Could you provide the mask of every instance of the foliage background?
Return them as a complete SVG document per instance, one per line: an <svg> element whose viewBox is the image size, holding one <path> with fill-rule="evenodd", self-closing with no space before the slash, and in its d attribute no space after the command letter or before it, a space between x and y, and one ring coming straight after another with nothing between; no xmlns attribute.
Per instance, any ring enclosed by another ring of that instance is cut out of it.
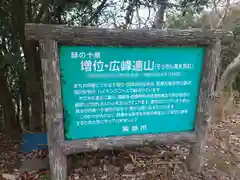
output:
<svg viewBox="0 0 240 180"><path fill-rule="evenodd" d="M240 28L240 5L239 1L222 0L176 0L172 1L162 0L1 0L0 3L0 127L2 131L10 132L35 131L41 131L45 129L45 116L41 68L40 55L40 48L38 42L26 40L24 33L24 24L29 23L66 24L70 26L85 26L110 27L126 29L137 28L146 28L148 29L156 27L155 16L159 10L165 10L163 28L185 29L192 28L215 28L234 31L235 38L224 41L221 54L222 62L218 77L219 80L226 66L240 53L240 40L239 36ZM238 75L232 87L236 90L240 90L240 75ZM218 27L218 23L222 18L222 25ZM224 13L227 8L227 15Z"/></svg>

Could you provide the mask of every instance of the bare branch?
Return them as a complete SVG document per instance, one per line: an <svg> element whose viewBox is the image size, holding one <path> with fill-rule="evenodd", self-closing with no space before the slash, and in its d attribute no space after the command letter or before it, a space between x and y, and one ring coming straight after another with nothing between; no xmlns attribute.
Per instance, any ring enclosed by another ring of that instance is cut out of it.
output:
<svg viewBox="0 0 240 180"><path fill-rule="evenodd" d="M151 8L148 8L148 16L145 21L144 25L146 26L149 20L150 20L151 14Z"/></svg>
<svg viewBox="0 0 240 180"><path fill-rule="evenodd" d="M132 23L131 20L132 18L131 17L133 14L133 12L135 0L130 0L129 4L126 10L125 23L123 28L126 29L127 29L128 25Z"/></svg>
<svg viewBox="0 0 240 180"><path fill-rule="evenodd" d="M223 9L221 8L219 8L219 6L221 2L221 0L213 0L213 2L212 0L213 8L209 15L209 21L211 28L214 28L213 22L212 19L214 16L214 14L217 15L219 19L217 23L216 22L216 27L215 27L217 29L221 29L222 27L224 22L229 15L230 11L230 5L231 7L230 0L224 0L224 5Z"/></svg>
<svg viewBox="0 0 240 180"><path fill-rule="evenodd" d="M141 26L141 21L142 23L141 18L139 14L139 8L137 6L136 11L136 13L138 21L138 28L142 27Z"/></svg>
<svg viewBox="0 0 240 180"><path fill-rule="evenodd" d="M48 0L44 0L41 5L39 12L37 15L35 19L35 23L39 23L43 17L45 13L46 14L48 11Z"/></svg>
<svg viewBox="0 0 240 180"><path fill-rule="evenodd" d="M33 13L32 10L32 4L31 0L28 0L27 3L27 14L28 22L32 22L32 16L33 18L32 13Z"/></svg>
<svg viewBox="0 0 240 180"><path fill-rule="evenodd" d="M227 3L224 9L224 11L222 15L223 16L221 16L216 28L218 29L222 28L224 21L228 16L230 11L230 0L226 0L226 4Z"/></svg>
<svg viewBox="0 0 240 180"><path fill-rule="evenodd" d="M100 5L96 8L96 10L87 22L83 23L86 25L87 25L93 21L94 19L98 19L97 18L101 12L103 8L104 8L107 1L108 0L103 0Z"/></svg>
<svg viewBox="0 0 240 180"><path fill-rule="evenodd" d="M235 75L237 74L240 69L240 52L238 55L231 64L227 67L222 76L218 84L217 89L218 92L222 91L226 86L226 84L229 86L231 86L233 80ZM219 17L219 21L217 23L216 28L218 29L222 29L223 24L225 20L229 15L230 9L230 0L226 0L225 6L222 13L221 13ZM214 8L210 15L213 14L213 11L218 14L216 1L212 1L214 2ZM213 25L212 20L210 23L212 29ZM217 0L218 4L220 1L221 0Z"/></svg>
<svg viewBox="0 0 240 180"><path fill-rule="evenodd" d="M235 77L240 70L240 52L237 57L231 62L233 63L230 63L224 72L218 84L217 91L219 92L223 91L226 86L229 88L234 80Z"/></svg>
<svg viewBox="0 0 240 180"><path fill-rule="evenodd" d="M213 29L214 29L213 26L213 20L212 19L213 15L213 11L212 10L209 14L208 18L209 20L210 28Z"/></svg>
<svg viewBox="0 0 240 180"><path fill-rule="evenodd" d="M217 6L218 6L221 0L214 0L212 1L213 5L213 10L218 16L219 18L221 15L221 14L218 10Z"/></svg>
<svg viewBox="0 0 240 180"><path fill-rule="evenodd" d="M164 17L166 8L168 4L168 0L157 0L158 10L155 17L155 25L154 23L155 28L162 29L164 25Z"/></svg>

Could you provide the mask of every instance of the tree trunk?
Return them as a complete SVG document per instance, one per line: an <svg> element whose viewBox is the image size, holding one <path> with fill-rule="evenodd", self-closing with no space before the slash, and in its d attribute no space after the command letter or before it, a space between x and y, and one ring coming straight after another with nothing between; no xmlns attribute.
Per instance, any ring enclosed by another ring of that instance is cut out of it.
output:
<svg viewBox="0 0 240 180"><path fill-rule="evenodd" d="M42 104L42 98L39 91L35 92L33 92L31 97L31 103L32 117L30 123L30 130L33 131L41 131L43 125L42 123L43 119Z"/></svg>
<svg viewBox="0 0 240 180"><path fill-rule="evenodd" d="M33 10L30 4L25 0L11 0L11 18L13 26L19 37L26 61L27 71L26 83L27 87L27 95L25 92L21 95L24 120L26 125L28 125L30 130L35 130L41 128L43 123L44 117L44 105L42 80L40 55L38 47L38 42L34 41L27 41L25 38L25 30L24 26L27 21L32 22L41 22L48 23L51 18L50 13L48 10L49 5L52 2L44 1L39 5L40 9L35 19L34 19L32 14ZM65 5L66 1L62 1L57 3L52 3L58 7ZM30 114L29 107L31 107L31 112L32 116L30 119L29 114Z"/></svg>
<svg viewBox="0 0 240 180"><path fill-rule="evenodd" d="M23 126L25 130L26 129L29 130L29 118L30 116L29 107L30 109L29 104L29 100L27 88L25 76L24 77L22 73L20 76L20 87L21 99L22 115Z"/></svg>
<svg viewBox="0 0 240 180"><path fill-rule="evenodd" d="M235 83L234 90L238 91L240 94L240 74L239 72L236 78Z"/></svg>
<svg viewBox="0 0 240 180"><path fill-rule="evenodd" d="M4 131L3 130L4 121L3 114L3 108L1 104L0 105L0 132Z"/></svg>
<svg viewBox="0 0 240 180"><path fill-rule="evenodd" d="M26 82L28 95L27 95L30 99L32 113L32 117L29 123L30 125L30 130L34 130L38 128L38 127L42 125L42 114L43 110L42 105L42 92L41 94L42 89L39 82L40 77L38 72L36 72L36 67L41 69L41 66L37 67L40 62L40 56L38 51L37 50L37 42L35 41L28 41L25 39L25 35L24 28L26 21L26 16L27 12L26 5L26 1L24 0L12 0L11 3L12 7L11 8L12 12L10 13L12 14L11 18L14 29L18 34L24 54L26 60L27 72ZM28 113L27 106L28 108L27 100L28 102L27 97L24 97L23 100L25 106L23 107L25 110L24 114L25 114L26 118ZM24 96L24 94L21 95Z"/></svg>
<svg viewBox="0 0 240 180"><path fill-rule="evenodd" d="M29 122L29 129L32 131L38 130L37 131L41 130L42 126L43 114L43 89L41 79L41 62L40 55L38 47L38 43L35 41L26 41L25 44L25 51L24 51L27 62L28 80L29 94L31 105L31 111L32 117Z"/></svg>
<svg viewBox="0 0 240 180"><path fill-rule="evenodd" d="M230 63L223 73L223 74L219 82L217 90L218 90L218 94L219 93L224 90L225 86L227 89L231 88L233 82L237 75L240 71L240 52L237 57Z"/></svg>
<svg viewBox="0 0 240 180"><path fill-rule="evenodd" d="M164 21L165 11L167 7L168 0L157 0L158 10L155 17L155 23L153 27L154 28L159 29L163 29L164 27L165 22Z"/></svg>
<svg viewBox="0 0 240 180"><path fill-rule="evenodd" d="M36 42L36 49L34 59L35 80L36 91L34 93L36 93L36 95L34 94L32 96L32 112L33 118L38 117L39 117L37 122L34 120L36 130L40 130L43 129L44 113L43 115L44 104L44 100L42 78L41 59L40 51L38 42Z"/></svg>
<svg viewBox="0 0 240 180"><path fill-rule="evenodd" d="M20 127L16 118L15 110L15 106L14 106L12 93L9 91L7 81L7 77L6 77L4 69L0 69L0 92L1 96L0 97L0 101L3 106L4 121L5 127L4 125L4 130L9 133L10 132L19 133L20 131Z"/></svg>
<svg viewBox="0 0 240 180"><path fill-rule="evenodd" d="M21 105L20 107L21 100L20 99L20 95L18 95L15 97L16 103L16 119L19 125L20 125L21 119L21 114L20 116L21 110Z"/></svg>

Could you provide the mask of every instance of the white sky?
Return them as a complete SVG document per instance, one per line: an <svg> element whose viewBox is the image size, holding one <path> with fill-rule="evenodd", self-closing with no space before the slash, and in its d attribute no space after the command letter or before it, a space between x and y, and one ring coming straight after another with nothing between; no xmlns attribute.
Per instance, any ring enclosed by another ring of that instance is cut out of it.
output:
<svg viewBox="0 0 240 180"><path fill-rule="evenodd" d="M136 11L135 11L134 15L132 28L144 28L144 23L147 19L150 13L150 18L148 24L148 26L150 26L154 20L155 15L156 13L154 9L155 8L151 8L149 12L149 8L146 8L142 7L138 10L141 21L141 26L139 27L138 24L138 17ZM121 12L121 13L118 11L123 2L123 0L114 0L115 3L117 3L117 6L111 7L111 12L114 13L112 16L113 17L117 15L120 15L125 16L125 13L127 12ZM102 20L104 23L105 24L100 27L106 27L113 28L114 26L113 19L115 18L107 18ZM116 21L118 25L125 22L124 18L117 18ZM220 0L219 7L224 7L226 3L227 0ZM240 0L230 0L231 2L231 4L238 4L240 7ZM209 6L209 7L204 9L204 11L211 11L213 8ZM177 4L176 0L168 0L172 3ZM166 13L169 13L169 9L168 10L167 8ZM100 4L96 4L96 8L98 5ZM110 8L109 6L109 8L108 11ZM212 1L214 0L210 0ZM78 25L77 23L76 25ZM166 18L165 19L166 21Z"/></svg>

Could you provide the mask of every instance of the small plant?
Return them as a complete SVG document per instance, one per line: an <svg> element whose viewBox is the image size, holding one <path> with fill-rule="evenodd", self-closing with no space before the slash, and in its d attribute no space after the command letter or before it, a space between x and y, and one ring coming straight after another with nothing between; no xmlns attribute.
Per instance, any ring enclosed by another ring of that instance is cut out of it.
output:
<svg viewBox="0 0 240 180"><path fill-rule="evenodd" d="M49 174L44 174L40 176L39 179L42 180L50 180L50 178Z"/></svg>

